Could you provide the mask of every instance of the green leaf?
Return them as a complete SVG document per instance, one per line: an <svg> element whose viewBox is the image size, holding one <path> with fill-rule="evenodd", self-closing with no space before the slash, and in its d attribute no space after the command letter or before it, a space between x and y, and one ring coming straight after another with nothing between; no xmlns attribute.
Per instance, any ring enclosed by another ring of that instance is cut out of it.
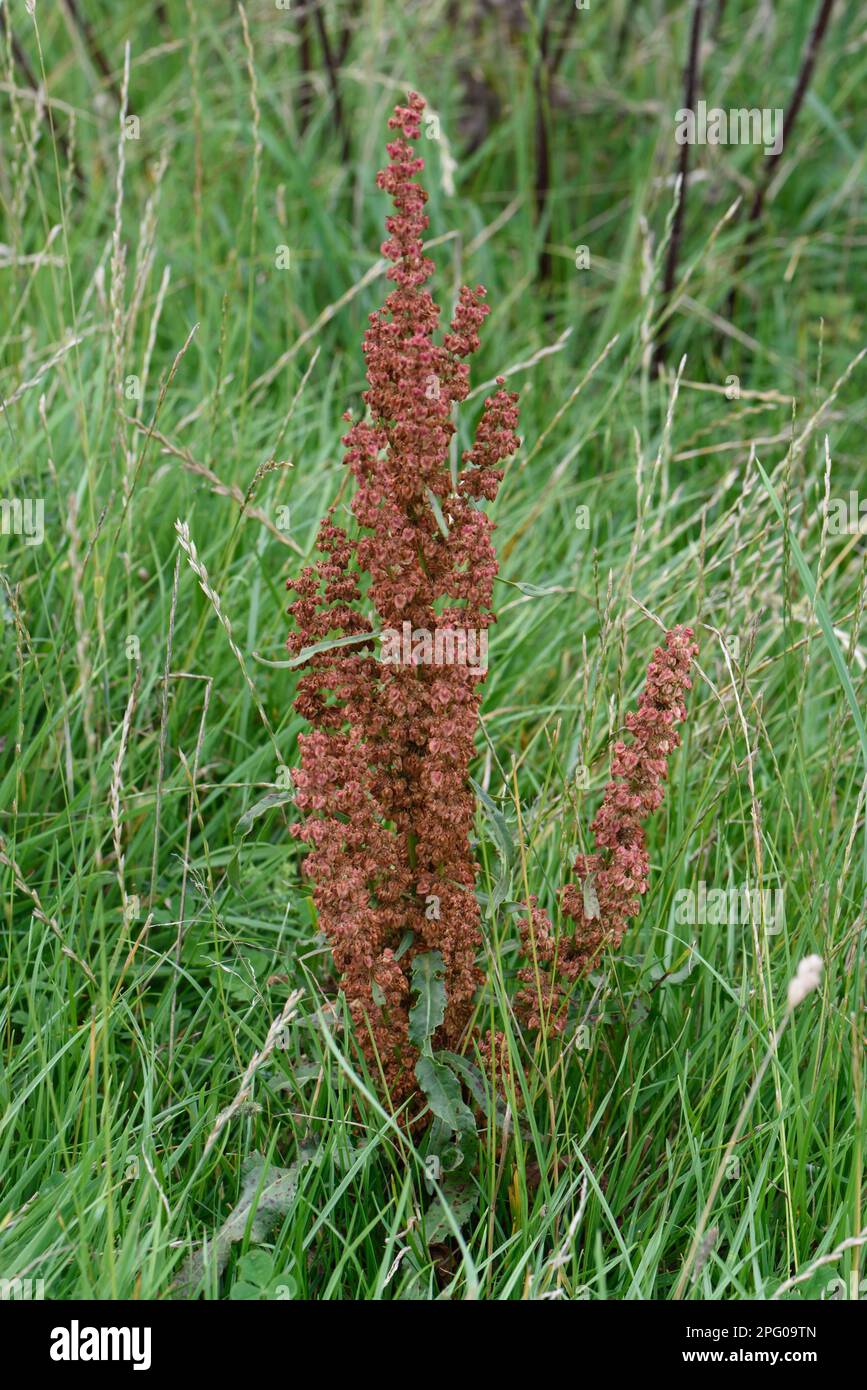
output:
<svg viewBox="0 0 867 1390"><path fill-rule="evenodd" d="M504 865L508 867L513 861L515 857L515 844L507 822L503 814L489 795L475 780L471 778L471 785L488 813Z"/></svg>
<svg viewBox="0 0 867 1390"><path fill-rule="evenodd" d="M439 1189L425 1215L425 1234L429 1244L441 1243L453 1238L455 1225L460 1230L472 1216L478 1201L478 1187L465 1173L446 1174L439 1185ZM447 1212L451 1214L451 1223Z"/></svg>
<svg viewBox="0 0 867 1390"><path fill-rule="evenodd" d="M415 939L415 934L412 929L408 929L404 933L397 949L394 953L393 959L396 961L400 960L407 950L413 943Z"/></svg>
<svg viewBox="0 0 867 1390"><path fill-rule="evenodd" d="M415 1072L416 1078L425 1094L432 1112L454 1131L474 1129L473 1115L462 1099L460 1082L447 1065L432 1056L422 1055L416 1063Z"/></svg>
<svg viewBox="0 0 867 1390"><path fill-rule="evenodd" d="M226 869L227 877L231 886L236 892L240 893L242 889L240 874L240 849L236 848L227 862Z"/></svg>
<svg viewBox="0 0 867 1390"><path fill-rule="evenodd" d="M193 1298L200 1285L210 1264L214 1264L218 1275L222 1273L230 1257L232 1245L248 1237L251 1243L262 1243L275 1224L285 1216L295 1201L302 1170L307 1164L320 1164L322 1155L317 1147L302 1145L297 1158L288 1169L267 1166L260 1154L253 1154L242 1167L241 1193L238 1202L229 1215L203 1248L193 1253L183 1264L172 1286L172 1297L177 1298ZM254 1297L261 1296L258 1289Z"/></svg>
<svg viewBox="0 0 867 1390"><path fill-rule="evenodd" d="M514 588L527 597L540 597L575 592L560 585L548 586L541 586L527 582L503 580L503 582Z"/></svg>
<svg viewBox="0 0 867 1390"><path fill-rule="evenodd" d="M371 631L367 633L349 635L331 639L325 639L301 650L295 657L279 662L267 662L268 665L277 666L284 668L296 668L302 665L313 656L321 653L372 640L382 634Z"/></svg>
<svg viewBox="0 0 867 1390"><path fill-rule="evenodd" d="M661 988L682 983L690 976L697 965L696 944L692 943L687 949L685 955L685 964L679 969L675 970L667 969L661 963L657 963L652 966L649 973L652 980L659 981ZM684 958L682 953L677 959L680 960Z"/></svg>
<svg viewBox="0 0 867 1390"><path fill-rule="evenodd" d="M229 1296L231 1300L235 1301L240 1300L248 1301L259 1300L263 1298L263 1291L261 1287L239 1281L232 1285Z"/></svg>
<svg viewBox="0 0 867 1390"><path fill-rule="evenodd" d="M234 835L244 837L248 834L255 820L274 807L283 805L294 800L294 788L288 787L271 791L245 811L237 821L234 830Z"/></svg>
<svg viewBox="0 0 867 1390"><path fill-rule="evenodd" d="M412 988L418 997L409 1014L409 1038L417 1047L423 1047L443 1021L446 1003L446 993L444 980L445 968L441 952L435 950L417 955L412 963Z"/></svg>
<svg viewBox="0 0 867 1390"><path fill-rule="evenodd" d="M444 1051L437 1055L463 1079L474 1099L485 1114L489 1111L489 1089L479 1068L465 1058L455 1053Z"/></svg>
<svg viewBox="0 0 867 1390"><path fill-rule="evenodd" d="M430 488L426 487L425 491L439 530L445 539L449 538L449 529L445 519L439 499L435 493Z"/></svg>
<svg viewBox="0 0 867 1390"><path fill-rule="evenodd" d="M271 1255L263 1250L254 1250L245 1254L238 1262L238 1272L240 1280L255 1285L261 1288L266 1288L273 1276L273 1261Z"/></svg>
<svg viewBox="0 0 867 1390"><path fill-rule="evenodd" d="M447 1051L443 1051L437 1054L458 1074L484 1115L489 1119L493 1118L497 1124L503 1125L506 1119L507 1107L504 1099L491 1089L490 1078L486 1078L478 1067L463 1056Z"/></svg>
<svg viewBox="0 0 867 1390"><path fill-rule="evenodd" d="M232 854L226 865L228 881L236 891L241 892L242 888L240 872L240 857L242 845L257 819L275 806L283 805L294 800L294 787L277 787L247 809L236 822L233 833L235 844Z"/></svg>
<svg viewBox="0 0 867 1390"><path fill-rule="evenodd" d="M268 1291L269 1297L281 1300L293 1300L297 1298L298 1292L298 1282L290 1271L275 1276Z"/></svg>

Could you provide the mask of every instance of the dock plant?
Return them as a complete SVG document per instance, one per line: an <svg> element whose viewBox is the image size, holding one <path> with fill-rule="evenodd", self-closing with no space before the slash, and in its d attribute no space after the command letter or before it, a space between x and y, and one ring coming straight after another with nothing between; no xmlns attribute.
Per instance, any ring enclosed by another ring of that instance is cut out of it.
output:
<svg viewBox="0 0 867 1390"><path fill-rule="evenodd" d="M458 452L454 414L469 392L469 366L488 312L483 285L461 288L450 325L440 334L441 311L426 286L435 268L424 252L427 193L415 177L424 168L411 143L419 138L424 101L414 92L390 116L389 162L376 181L394 203L382 249L393 288L369 320L363 343L367 382L361 419L346 415L345 462L355 481L351 526L339 525L333 509L320 524L317 560L291 581L293 630L286 645L302 671L294 706L310 726L300 737L295 799L302 814L293 831L309 848L303 864L362 1052L394 1106L421 1094L438 1117L454 1121L458 1083L439 1058L467 1050L481 985L482 930L471 836L476 804L469 777L483 684L497 560L486 504L495 500L506 461L519 449L517 397L499 376L482 409L471 447ZM527 959L516 1003L525 1026L563 1029L571 988L607 945L617 945L647 886L648 864L642 823L659 805L668 757L676 746L693 645L690 629L677 628L653 657L638 711L626 718L632 746L614 745L611 780L593 827L597 849L574 864L578 882L563 889L561 909L574 926L556 933L547 914L531 902L522 937ZM587 909L587 884L592 882L594 910Z"/></svg>

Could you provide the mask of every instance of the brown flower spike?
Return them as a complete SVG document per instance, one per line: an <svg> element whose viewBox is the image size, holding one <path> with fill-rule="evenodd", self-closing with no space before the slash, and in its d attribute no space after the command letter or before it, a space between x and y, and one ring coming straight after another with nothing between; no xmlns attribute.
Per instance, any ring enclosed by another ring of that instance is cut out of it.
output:
<svg viewBox="0 0 867 1390"><path fill-rule="evenodd" d="M461 289L453 321L439 344L434 340L441 313L425 286L434 268L423 252L426 192L413 178L423 166L408 142L417 138L424 102L413 92L388 123L398 136L387 146L390 164L376 179L395 204L383 249L395 287L370 319L363 346L367 370L367 417L353 424L344 438L347 463L359 484L351 506L362 533L355 541L328 516L319 533L320 561L289 583L297 597L290 607L297 628L286 645L293 654L338 635L358 640L308 657L294 705L314 730L300 737L301 765L296 777L298 807L307 814L295 831L310 847L304 870L313 881L320 926L329 940L361 1046L398 1103L414 1088L415 1049L408 1041L411 967L416 954L438 949L445 963L446 1013L433 1046L456 1048L469 1020L479 983L480 915L474 891L476 868L468 845L475 804L468 783L483 675L475 664L424 660L424 642L411 642L409 660L387 665L377 659L374 635L384 629L453 642L457 631L480 636L494 620L490 601L497 562L491 539L492 524L478 504L496 497L504 460L518 448L516 396L500 388L485 401L473 448L463 453L453 481L449 463L453 406L469 394L468 358L479 346L478 330L487 312L483 287Z"/></svg>

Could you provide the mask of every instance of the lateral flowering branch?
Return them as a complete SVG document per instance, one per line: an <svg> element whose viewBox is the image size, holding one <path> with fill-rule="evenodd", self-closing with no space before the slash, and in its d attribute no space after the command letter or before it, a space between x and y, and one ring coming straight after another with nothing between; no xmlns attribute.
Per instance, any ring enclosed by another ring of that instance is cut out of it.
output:
<svg viewBox="0 0 867 1390"><path fill-rule="evenodd" d="M528 917L520 924L525 956L532 962L518 973L529 987L519 992L516 1001L527 1025L557 1032L565 1027L570 986L591 968L605 947L618 945L631 919L638 915L641 897L647 890L650 865L644 823L662 802L668 759L682 740L675 726L686 718L685 693L691 686L689 667L697 650L692 629L680 625L666 633L665 644L655 649L636 711L627 713L625 722L632 744L618 740L612 749L611 775L599 810L591 825L597 850L577 857L572 868L578 879L561 890L561 911L574 922L574 930L555 936L549 917L531 901Z"/></svg>
<svg viewBox="0 0 867 1390"><path fill-rule="evenodd" d="M384 629L451 636L454 629L484 633L494 620L490 605L497 562L491 539L492 522L477 504L495 498L503 473L500 464L518 448L516 395L499 387L485 402L472 448L463 453L453 481L449 463L453 407L469 394L469 358L479 346L479 329L487 313L484 287L462 288L449 330L436 342L440 311L425 286L434 268L423 252L426 193L413 177L424 167L408 142L418 139L423 100L413 92L390 119L389 163L376 182L394 201L383 249L395 287L369 321L363 345L367 371L366 417L353 423L344 438L346 462L359 485L350 506L361 532L354 539L328 515L319 531L320 560L290 582L295 630L286 644L293 654L340 637L355 641L308 655L294 705L313 728L299 739L302 764L296 776L297 804L306 815L294 832L311 847L303 867L312 880L320 925L330 943L360 1043L397 1103L415 1088L413 1069L418 1054L408 1037L412 961L420 952L440 951L445 965L446 1008L432 1046L456 1048L468 1023L479 984L480 914L474 891L476 869L468 842L475 808L468 781L484 671L464 664L432 665L411 654L409 661L386 665L376 659L374 634Z"/></svg>

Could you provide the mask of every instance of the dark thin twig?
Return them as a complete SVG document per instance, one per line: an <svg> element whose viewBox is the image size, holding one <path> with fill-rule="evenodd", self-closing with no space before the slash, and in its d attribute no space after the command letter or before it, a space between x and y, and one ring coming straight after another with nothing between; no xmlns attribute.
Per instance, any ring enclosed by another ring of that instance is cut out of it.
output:
<svg viewBox="0 0 867 1390"><path fill-rule="evenodd" d="M340 40L337 50L337 62L338 68L342 65L346 57L354 30L353 26L358 17L359 5L359 0L355 0L348 8L349 12L344 21Z"/></svg>
<svg viewBox="0 0 867 1390"><path fill-rule="evenodd" d="M547 209L550 179L550 145L548 111L548 72L546 67L549 39L548 18L546 14L539 41L539 50L533 76L535 109L535 203L538 226L543 224ZM552 259L546 243L542 244L538 261L538 276L544 284L551 279Z"/></svg>
<svg viewBox="0 0 867 1390"><path fill-rule="evenodd" d="M828 27L834 0L820 0L820 5L803 53L800 69L788 110L784 113L783 128L785 137L789 140L814 70L818 51ZM728 304L728 318L733 318L737 294L737 279L745 270L758 233L766 196L776 165L782 154L783 146L766 158L761 176L758 181L749 214L749 225L730 292Z"/></svg>
<svg viewBox="0 0 867 1390"><path fill-rule="evenodd" d="M821 0L819 11L805 49L800 70L789 108L785 115L783 128L786 135L790 135L805 96L814 67L819 47L826 32L835 0ZM782 148L766 159L763 176L759 183L749 218L754 221L761 216L765 196L772 177L775 164L782 154Z"/></svg>
<svg viewBox="0 0 867 1390"><path fill-rule="evenodd" d="M573 32L571 14L562 27L558 43L551 58L549 66L549 78L555 76L568 49L569 40Z"/></svg>
<svg viewBox="0 0 867 1390"><path fill-rule="evenodd" d="M627 4L618 27L615 42L615 50L614 54L615 66L618 70L625 55L627 43L632 27L631 22L635 13L635 8L634 4Z"/></svg>
<svg viewBox="0 0 867 1390"><path fill-rule="evenodd" d="M0 27L11 40L12 55L23 75L29 88L35 93L39 93L42 87L41 81L34 72L25 51L12 30L5 4L0 9ZM71 172L78 187L84 187L85 177L77 161L73 155L73 146L68 123L61 137L67 163L72 158ZM50 128L54 133L55 127L52 109L49 102L46 108Z"/></svg>
<svg viewBox="0 0 867 1390"><path fill-rule="evenodd" d="M66 6L74 23L78 26L86 49L89 53L94 64L119 101L120 95L114 83L111 66L95 37L90 21L80 11L78 0L66 0Z"/></svg>
<svg viewBox="0 0 867 1390"><path fill-rule="evenodd" d="M306 9L299 13L296 21L299 37L299 59L301 70L301 80L298 87L298 120L300 132L304 134L309 124L314 96L314 90L311 78L312 62L309 13Z"/></svg>
<svg viewBox="0 0 867 1390"><path fill-rule="evenodd" d="M351 156L351 150L348 133L346 128L339 81L338 64L333 53L321 8L317 7L315 14L315 20L321 44L334 106L335 120L340 141L341 152L344 162L348 164Z"/></svg>
<svg viewBox="0 0 867 1390"><path fill-rule="evenodd" d="M537 225L543 224L548 208L550 189L550 86L568 49L568 43L572 33L571 17L563 24L555 47L551 50L550 10L543 19L539 42L538 53L533 75L535 111L535 201ZM538 276L543 283L550 280L552 272L552 256L544 243L538 259Z"/></svg>
<svg viewBox="0 0 867 1390"><path fill-rule="evenodd" d="M653 356L653 367L655 371L664 360L666 352L667 324L665 317L665 310L671 297L675 282L682 241L688 183L689 159L689 143L685 140L681 146L678 167L680 182L678 198L667 255L662 294L662 313ZM684 109L695 110L699 74L701 26L704 0L693 0L693 5L688 54L684 82Z"/></svg>

